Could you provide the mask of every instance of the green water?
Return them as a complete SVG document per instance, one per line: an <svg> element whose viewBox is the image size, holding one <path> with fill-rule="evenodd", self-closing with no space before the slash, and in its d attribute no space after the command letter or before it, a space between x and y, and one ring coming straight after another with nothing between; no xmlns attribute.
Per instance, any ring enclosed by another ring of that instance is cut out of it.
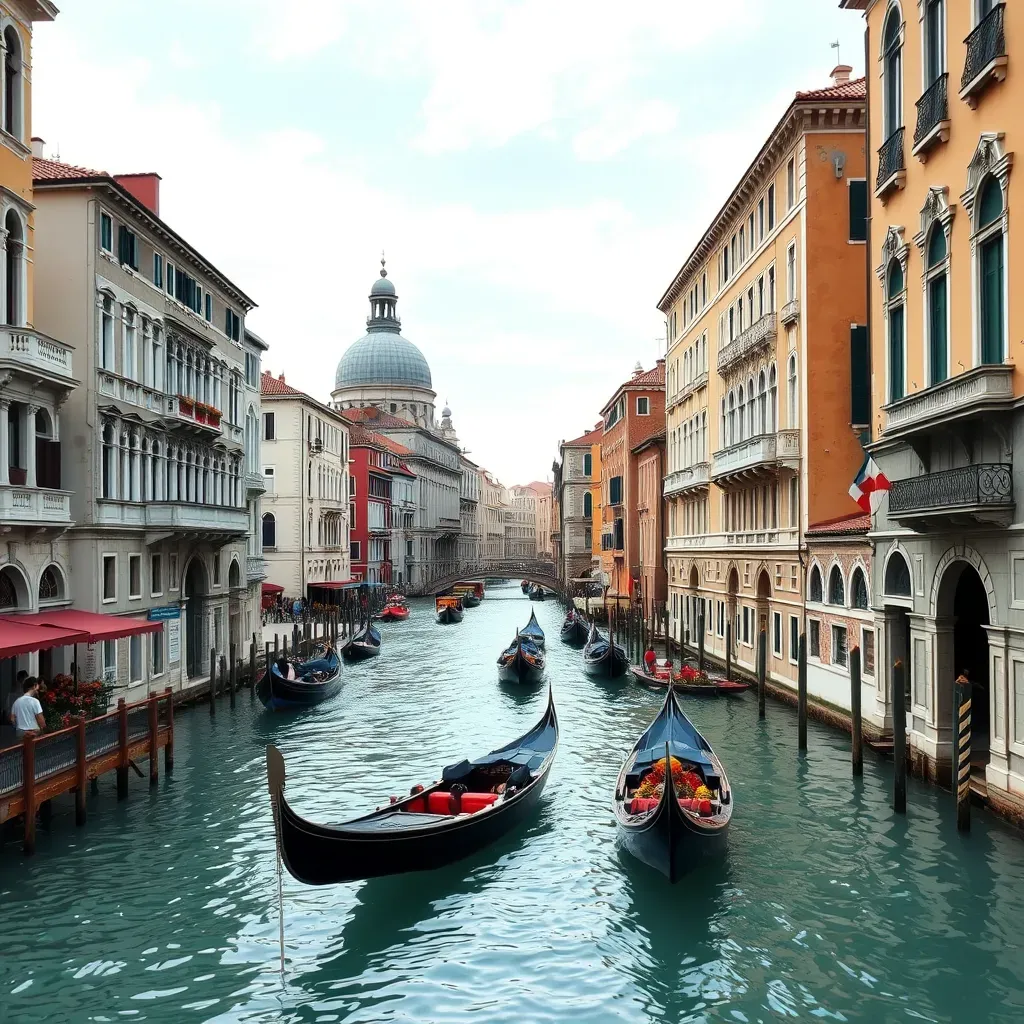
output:
<svg viewBox="0 0 1024 1024"><path fill-rule="evenodd" d="M536 820L495 847L442 871L316 890L284 877L287 972L279 974L276 874L263 748L272 739L287 756L290 800L308 818L337 822L437 776L439 765L491 749L538 719L547 694L497 684L495 658L532 607L516 587L495 590L457 626L435 626L429 605L415 601L410 621L383 625L384 653L374 662L348 667L341 697L303 716L269 716L243 696L233 714L223 701L213 722L204 706L177 718L175 771L154 789L132 775L129 800L117 804L112 774L89 799L89 824L76 830L70 801L60 803L33 859L23 859L15 836L0 852L0 1021L522 1022L989 1021L1024 1021L1024 839L977 810L969 836L955 833L950 795L911 781L907 816L890 812L891 767L868 753L863 781L850 780L848 739L811 723L807 757L797 757L795 717L771 702L766 723L758 722L755 699L687 699L686 707L727 765L736 800L727 861L672 886L618 850L609 802L620 762L661 701L629 683L600 685L583 677L577 654L558 643L556 604L534 605L549 638L549 663L563 733L557 759Z"/></svg>

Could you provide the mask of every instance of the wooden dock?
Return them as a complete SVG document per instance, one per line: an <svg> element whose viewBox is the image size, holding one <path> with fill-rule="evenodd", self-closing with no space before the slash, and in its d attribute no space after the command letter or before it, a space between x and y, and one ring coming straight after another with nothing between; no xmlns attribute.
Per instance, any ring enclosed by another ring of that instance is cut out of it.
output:
<svg viewBox="0 0 1024 1024"><path fill-rule="evenodd" d="M122 697L113 712L91 720L82 719L69 727L35 736L30 734L20 743L0 750L0 824L18 816L24 816L24 851L29 854L34 853L37 812L53 797L74 791L76 802L76 824L83 825L86 820L85 794L88 781L113 770L117 772L117 799L124 799L128 792L128 773L137 760L148 758L150 785L158 782L158 754L163 748L166 772L173 771L173 744L174 732L172 694L170 688L128 705Z"/></svg>

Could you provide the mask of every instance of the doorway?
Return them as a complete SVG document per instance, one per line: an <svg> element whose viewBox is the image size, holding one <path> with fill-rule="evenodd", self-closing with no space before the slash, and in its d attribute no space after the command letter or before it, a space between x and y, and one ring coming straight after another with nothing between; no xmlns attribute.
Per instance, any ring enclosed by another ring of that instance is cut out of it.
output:
<svg viewBox="0 0 1024 1024"><path fill-rule="evenodd" d="M953 598L953 627L954 671L957 676L964 674L971 682L971 747L972 773L980 771L982 777L989 759L990 739L990 701L988 640L985 626L989 625L988 598L983 582L973 566L962 564L963 568L956 583Z"/></svg>
<svg viewBox="0 0 1024 1024"><path fill-rule="evenodd" d="M188 678L192 679L202 675L204 671L206 650L206 603L208 591L207 574L201 557L195 555L190 561L186 570L183 586L183 591L186 602L185 624L186 628L186 670Z"/></svg>
<svg viewBox="0 0 1024 1024"><path fill-rule="evenodd" d="M768 648L768 636L769 602L771 595L771 586L769 573L763 568L758 576L757 587L757 616L758 638L762 632L766 638L766 651Z"/></svg>
<svg viewBox="0 0 1024 1024"><path fill-rule="evenodd" d="M738 649L739 637L739 626L737 608L737 598L739 586L738 568L732 567L729 573L727 583L728 600L727 605L727 622L731 624L732 646L734 650Z"/></svg>

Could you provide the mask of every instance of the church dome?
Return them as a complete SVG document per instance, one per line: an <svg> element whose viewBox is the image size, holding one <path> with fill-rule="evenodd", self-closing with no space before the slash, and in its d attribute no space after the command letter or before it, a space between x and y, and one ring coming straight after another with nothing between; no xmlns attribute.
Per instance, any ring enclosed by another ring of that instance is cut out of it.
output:
<svg viewBox="0 0 1024 1024"><path fill-rule="evenodd" d="M396 292L393 283L385 277L381 277L374 282L371 291L371 297L382 295L395 296Z"/></svg>

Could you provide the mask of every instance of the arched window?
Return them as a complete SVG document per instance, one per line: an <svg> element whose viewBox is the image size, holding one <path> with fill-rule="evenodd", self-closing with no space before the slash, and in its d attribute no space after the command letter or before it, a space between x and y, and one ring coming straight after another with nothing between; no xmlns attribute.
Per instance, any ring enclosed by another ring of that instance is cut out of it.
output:
<svg viewBox="0 0 1024 1024"><path fill-rule="evenodd" d="M821 572L817 565L812 567L810 578L809 595L809 600L813 602L820 603L823 598L823 589Z"/></svg>
<svg viewBox="0 0 1024 1024"><path fill-rule="evenodd" d="M583 506L583 514L585 518L592 518L593 512L593 501L592 494L589 490L584 493Z"/></svg>
<svg viewBox="0 0 1024 1024"><path fill-rule="evenodd" d="M788 368L787 399L787 420L789 427L794 428L799 427L799 404L797 370L797 358L795 352L789 357Z"/></svg>
<svg viewBox="0 0 1024 1024"><path fill-rule="evenodd" d="M23 100L22 86L23 78L23 60L21 39L13 24L4 29L3 38L5 48L4 77L3 130L22 142Z"/></svg>
<svg viewBox="0 0 1024 1024"><path fill-rule="evenodd" d="M758 378L757 421L757 428L756 432L759 434L764 434L768 431L767 420L767 394L766 375L762 368Z"/></svg>
<svg viewBox="0 0 1024 1024"><path fill-rule="evenodd" d="M744 387L741 384L738 389L737 412L737 429L734 436L734 442L739 442L744 440L747 436L746 429L746 404Z"/></svg>
<svg viewBox="0 0 1024 1024"><path fill-rule="evenodd" d="M65 599L64 582L63 575L55 565L49 565L43 572L40 578L38 594L40 604L48 602L57 602Z"/></svg>
<svg viewBox="0 0 1024 1024"><path fill-rule="evenodd" d="M276 547L276 521L275 516L268 512L263 514L262 519L262 544L264 549Z"/></svg>
<svg viewBox="0 0 1024 1024"><path fill-rule="evenodd" d="M905 351L905 282L903 270L899 260L894 258L890 263L886 279L886 306L888 323L889 401L894 402L904 397L906 364Z"/></svg>
<svg viewBox="0 0 1024 1024"><path fill-rule="evenodd" d="M894 596L911 597L911 578L909 568L905 559L899 552L894 552L890 557L885 569L884 588L885 594Z"/></svg>
<svg viewBox="0 0 1024 1024"><path fill-rule="evenodd" d="M9 209L5 217L4 226L7 232L6 245L6 269L5 278L6 292L5 323L12 326L20 326L24 324L25 312L24 290L25 264L24 245L25 241L24 228L19 214L13 209Z"/></svg>
<svg viewBox="0 0 1024 1024"><path fill-rule="evenodd" d="M102 498L117 498L116 486L117 480L117 454L115 429L110 422L104 424L102 436Z"/></svg>
<svg viewBox="0 0 1024 1024"><path fill-rule="evenodd" d="M867 589L865 577L863 570L859 567L854 569L851 579L851 604L853 608L867 610L869 605Z"/></svg>
<svg viewBox="0 0 1024 1024"><path fill-rule="evenodd" d="M901 33L902 27L899 7L895 3L888 12L883 31L883 129L886 140L903 125L902 108L902 44Z"/></svg>
<svg viewBox="0 0 1024 1024"><path fill-rule="evenodd" d="M829 580L829 604L845 606L845 586L842 571L838 565L834 565L830 571Z"/></svg>
<svg viewBox="0 0 1024 1024"><path fill-rule="evenodd" d="M728 398L728 410L726 440L727 445L735 444L739 440L736 429L735 414L736 397L735 392L730 391Z"/></svg>
<svg viewBox="0 0 1024 1024"><path fill-rule="evenodd" d="M768 432L772 433L776 432L778 419L777 414L777 373L775 364L773 363L770 368L768 383L769 394L768 405Z"/></svg>
<svg viewBox="0 0 1024 1024"><path fill-rule="evenodd" d="M935 223L929 237L926 256L927 303L926 316L926 327L928 338L929 381L932 385L940 383L948 377L948 252L946 236L941 224Z"/></svg>
<svg viewBox="0 0 1024 1024"><path fill-rule="evenodd" d="M756 432L755 425L756 416L755 411L755 387L753 378L750 378L747 387L747 437L753 436Z"/></svg>
<svg viewBox="0 0 1024 1024"><path fill-rule="evenodd" d="M979 191L977 225L978 223L979 315L980 354L982 364L1000 364L1005 358L1005 287L1004 279L1005 265L1003 227L1003 193L999 180L990 176L982 185Z"/></svg>
<svg viewBox="0 0 1024 1024"><path fill-rule="evenodd" d="M4 567L0 572L0 609L14 609L19 607L19 594L22 589L20 585L21 580L16 571L10 567Z"/></svg>

